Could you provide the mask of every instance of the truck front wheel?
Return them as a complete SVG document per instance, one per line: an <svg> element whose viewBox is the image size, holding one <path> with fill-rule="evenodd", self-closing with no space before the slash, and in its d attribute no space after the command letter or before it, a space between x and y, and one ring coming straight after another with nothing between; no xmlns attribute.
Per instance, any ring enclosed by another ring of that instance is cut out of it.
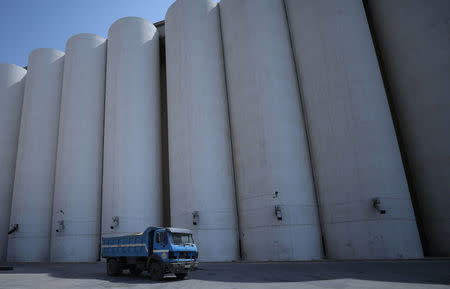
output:
<svg viewBox="0 0 450 289"><path fill-rule="evenodd" d="M115 259L112 258L107 260L107 275L110 276L116 276L120 275L121 271L119 262Z"/></svg>
<svg viewBox="0 0 450 289"><path fill-rule="evenodd" d="M160 281L162 280L164 276L163 267L161 263L155 261L150 264L149 272L151 280Z"/></svg>

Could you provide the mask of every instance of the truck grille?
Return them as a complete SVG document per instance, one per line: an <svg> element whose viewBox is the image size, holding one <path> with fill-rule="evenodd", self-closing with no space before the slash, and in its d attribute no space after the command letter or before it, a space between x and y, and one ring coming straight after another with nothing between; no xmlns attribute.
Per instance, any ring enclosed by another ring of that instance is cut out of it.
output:
<svg viewBox="0 0 450 289"><path fill-rule="evenodd" d="M169 252L169 258L172 259L196 259L198 254L195 252L183 251L179 251L181 252Z"/></svg>

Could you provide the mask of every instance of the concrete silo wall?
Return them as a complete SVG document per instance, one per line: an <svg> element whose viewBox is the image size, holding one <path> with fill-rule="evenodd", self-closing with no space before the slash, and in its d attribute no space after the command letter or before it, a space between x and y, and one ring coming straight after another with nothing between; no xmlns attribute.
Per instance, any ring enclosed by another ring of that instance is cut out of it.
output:
<svg viewBox="0 0 450 289"><path fill-rule="evenodd" d="M385 92L362 2L358 0L335 1L297 0L285 0L306 118L310 141L313 166L317 185L327 253L328 257L340 259L379 258L422 258L422 249L400 154ZM373 205L374 198L379 198L380 209L386 209L386 214L380 214Z"/></svg>
<svg viewBox="0 0 450 289"><path fill-rule="evenodd" d="M49 261L51 220L54 186L54 181L56 157L60 103L64 58L64 53L53 49L44 48L34 50L29 57L22 112L16 165L15 178L10 220L10 224L18 224L18 230L9 236L7 260L15 262L45 262Z"/></svg>
<svg viewBox="0 0 450 289"><path fill-rule="evenodd" d="M178 0L169 9L166 16L167 92L170 172L171 226L188 228L194 231L194 238L199 245L199 257L201 261L229 261L239 259L238 231L233 169L223 55L218 4L211 0Z"/></svg>
<svg viewBox="0 0 450 289"><path fill-rule="evenodd" d="M91 34L78 34L67 40L61 101L58 147L56 168L51 247L51 262L93 262L99 259L100 224L103 147L104 106L105 96L106 42L104 38Z"/></svg>
<svg viewBox="0 0 450 289"><path fill-rule="evenodd" d="M162 202L160 110L159 42L158 33L155 27L145 19L134 17L125 17L112 24L108 33L105 112L105 122L102 218L102 236L120 235L139 232L152 225L162 226Z"/></svg>
<svg viewBox="0 0 450 289"><path fill-rule="evenodd" d="M8 232L11 207L12 192L13 188L15 167L20 123L22 104L23 99L26 70L18 66L4 63L0 63L0 165L0 258L0 262L6 261L7 246L8 240L6 232Z"/></svg>
<svg viewBox="0 0 450 289"><path fill-rule="evenodd" d="M294 260L317 259L322 257L321 237L307 142L300 103L298 86L283 1L279 0L221 0L220 9L229 101L233 149L236 178L243 258L256 261L275 260Z"/></svg>
<svg viewBox="0 0 450 289"><path fill-rule="evenodd" d="M368 11L373 24L373 30L380 53L394 111L398 120L398 132L402 140L410 175L410 183L416 197L425 235L426 251L433 256L450 256L450 137L448 126L450 122L450 80L450 40L449 36L450 26L450 2L445 0L419 1L405 1L401 0L391 1L367 1Z"/></svg>

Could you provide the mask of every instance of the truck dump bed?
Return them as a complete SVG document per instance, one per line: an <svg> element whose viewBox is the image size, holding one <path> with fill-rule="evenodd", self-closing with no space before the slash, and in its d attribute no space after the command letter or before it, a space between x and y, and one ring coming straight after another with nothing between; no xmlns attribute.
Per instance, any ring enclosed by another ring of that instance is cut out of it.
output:
<svg viewBox="0 0 450 289"><path fill-rule="evenodd" d="M116 237L102 238L102 243L101 252L103 258L114 257L128 257L132 256L141 257L145 257L149 255L149 251L152 247L150 244L147 231L145 232L132 235L122 236Z"/></svg>

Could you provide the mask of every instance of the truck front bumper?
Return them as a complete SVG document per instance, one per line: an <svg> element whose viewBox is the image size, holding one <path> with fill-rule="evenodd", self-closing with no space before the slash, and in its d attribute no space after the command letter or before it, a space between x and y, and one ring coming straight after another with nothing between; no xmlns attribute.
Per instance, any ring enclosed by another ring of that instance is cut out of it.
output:
<svg viewBox="0 0 450 289"><path fill-rule="evenodd" d="M167 271L174 273L187 273L187 272L196 270L198 267L199 262L193 261L188 261L184 262L178 262L170 263L166 264Z"/></svg>

